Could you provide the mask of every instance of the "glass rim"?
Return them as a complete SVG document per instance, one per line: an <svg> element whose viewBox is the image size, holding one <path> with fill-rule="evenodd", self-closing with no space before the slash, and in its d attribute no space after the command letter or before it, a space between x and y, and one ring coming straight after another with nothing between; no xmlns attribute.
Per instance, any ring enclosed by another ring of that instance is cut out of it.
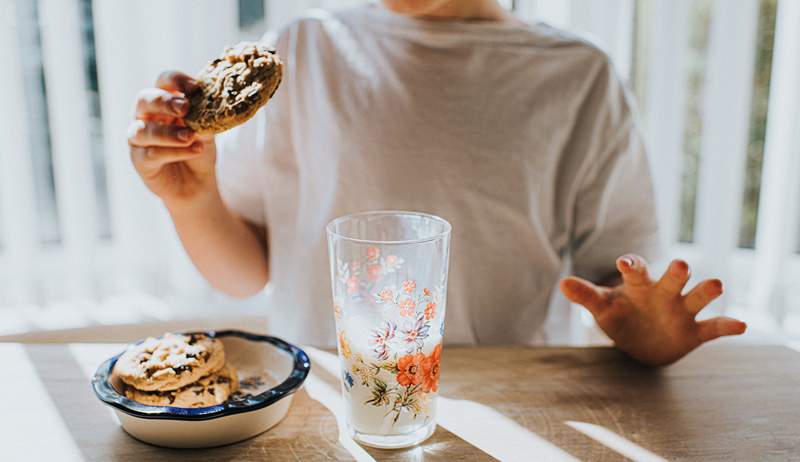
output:
<svg viewBox="0 0 800 462"><path fill-rule="evenodd" d="M328 236L332 236L343 240L356 243L382 245L391 245L414 244L429 242L444 238L451 233L452 227L448 221L436 215L423 212L396 210L376 210L351 213L336 218L329 222L326 228ZM385 215L422 217L430 219L443 225L444 230L431 236L422 238L402 240L376 240L355 238L344 235L333 230L335 226L345 221L360 217L369 216L371 215Z"/></svg>

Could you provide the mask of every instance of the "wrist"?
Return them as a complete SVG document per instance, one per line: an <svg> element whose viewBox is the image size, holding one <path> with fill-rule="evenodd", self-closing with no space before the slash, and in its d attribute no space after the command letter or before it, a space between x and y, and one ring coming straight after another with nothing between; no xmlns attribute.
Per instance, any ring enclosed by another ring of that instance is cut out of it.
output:
<svg viewBox="0 0 800 462"><path fill-rule="evenodd" d="M201 215L206 216L216 210L224 209L224 203L217 187L214 186L202 191L198 192L187 198L175 198L162 200L171 217L175 220L196 217Z"/></svg>

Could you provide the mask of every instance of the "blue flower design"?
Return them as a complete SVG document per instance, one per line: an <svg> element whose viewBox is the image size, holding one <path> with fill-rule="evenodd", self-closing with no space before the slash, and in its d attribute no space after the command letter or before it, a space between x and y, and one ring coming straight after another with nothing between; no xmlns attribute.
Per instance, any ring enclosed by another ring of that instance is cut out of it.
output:
<svg viewBox="0 0 800 462"><path fill-rule="evenodd" d="M344 371L344 375L343 379L346 387L348 391L353 386L354 382L354 380L352 376L349 371Z"/></svg>

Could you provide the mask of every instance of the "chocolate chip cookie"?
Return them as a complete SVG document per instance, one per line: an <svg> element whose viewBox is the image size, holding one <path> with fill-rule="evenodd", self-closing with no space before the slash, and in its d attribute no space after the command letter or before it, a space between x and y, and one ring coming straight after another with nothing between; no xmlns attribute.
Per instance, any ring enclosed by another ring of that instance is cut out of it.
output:
<svg viewBox="0 0 800 462"><path fill-rule="evenodd" d="M190 95L190 108L184 120L185 124L199 134L210 134L219 133L243 123L254 115L273 95L282 79L283 63L274 49L255 42L242 42L227 49L203 69L197 77L201 89Z"/></svg>
<svg viewBox="0 0 800 462"><path fill-rule="evenodd" d="M205 407L220 404L226 401L232 393L238 390L239 386L236 370L230 365L225 365L221 370L204 377L191 384L176 390L164 391L142 391L130 386L125 387L125 397L143 404L154 406L170 406L188 408Z"/></svg>
<svg viewBox="0 0 800 462"><path fill-rule="evenodd" d="M125 383L141 391L168 391L180 389L207 375L217 372L225 365L225 354L223 345L219 340L203 334L195 334L187 335L167 333L162 338L148 338L143 342L130 348L120 356L115 366L115 373Z"/></svg>

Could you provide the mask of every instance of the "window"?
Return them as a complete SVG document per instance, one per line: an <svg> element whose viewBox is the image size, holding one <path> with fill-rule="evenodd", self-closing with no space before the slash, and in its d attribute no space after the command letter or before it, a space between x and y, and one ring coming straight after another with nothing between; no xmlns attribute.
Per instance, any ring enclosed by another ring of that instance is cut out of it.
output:
<svg viewBox="0 0 800 462"><path fill-rule="evenodd" d="M33 164L39 227L36 231L39 242L45 245L57 245L61 241L51 145L47 100L47 89L44 76L39 20L38 1L16 0L17 21L22 26L17 28L20 51L21 68L24 75L26 110L19 112L26 115L29 129L30 154Z"/></svg>
<svg viewBox="0 0 800 462"><path fill-rule="evenodd" d="M701 147L703 123L702 105L703 101L703 89L705 81L708 49L711 6L711 0L699 0L692 3L689 47L687 51L688 66L687 73L688 87L686 105L686 119L684 130L682 165L682 177L680 195L680 224L678 241L688 243L693 242L697 199L697 187L699 160L701 153Z"/></svg>
<svg viewBox="0 0 800 462"><path fill-rule="evenodd" d="M3 109L19 115L19 124L28 128L11 151L32 161L29 167L0 154L0 172L17 171L31 182L18 188L7 181L0 185L0 230L9 230L8 223L25 223L0 238L0 274L13 274L16 279L0 278L0 309L16 304L44 306L69 298L98 302L132 293L167 300L170 307L218 311L221 298L196 275L159 203L141 185L128 162L124 134L130 119L130 104L117 96L132 97L139 88L151 84L155 73L171 63L186 68L197 67L230 41L261 38L268 27L280 27L308 7L350 8L367 0L237 0L192 2L192 20L153 38L151 13L133 2L11 0L5 3L19 26L5 36L18 40L19 66L7 68L0 81L9 83L22 102ZM755 278L751 265L761 255L756 232L774 220L764 218L766 209L800 215L800 197L779 207L766 203L762 185L772 184L761 164L769 157L768 106L773 86L773 51L780 52L779 10L788 0L740 0L735 8L748 7L748 14L724 16L718 0L624 0L603 2L584 0L502 0L502 5L532 24L541 20L577 33L605 49L635 92L645 134L651 148L661 223L669 230L669 254L685 255L711 275L723 269L742 279L730 281L731 304L750 305L749 280ZM720 193L704 187L703 164L713 153L704 144L726 102L705 97L715 88L711 71L720 61L720 49L729 53L753 46L752 66L734 76L752 76L734 96L741 104L735 106L745 128L739 165L729 166L719 174L743 173L729 196L737 211L727 224L716 223L698 212ZM97 217L96 232L80 243L88 261L73 262L67 254L70 224L82 218L66 211L74 195L62 195L65 175L60 169L58 131L50 131L72 104L88 104L88 119L80 124L88 133L91 161L68 181L90 183L96 197ZM63 82L48 80L53 64L51 30L41 27L39 17L67 12L61 33L80 33L80 51L73 45L69 62L81 62L83 88L69 88L75 99L59 106L54 88ZM773 289L788 292L800 272L800 255L780 255L781 264L789 268L785 280L775 281ZM715 19L725 16L727 30L736 30L739 21L758 26L726 43L714 31ZM726 247L712 255L704 249L710 230L726 237ZM168 1L161 5L167 17L183 17L186 2ZM72 293L51 289L67 277L83 278ZM9 196L25 205L30 214L7 207ZM794 230L790 247L800 253L800 229ZM218 26L219 36L206 34L198 22ZM179 40L192 36L195 47L183 47ZM121 303L133 312L137 303ZM3 165L7 158L14 169Z"/></svg>
<svg viewBox="0 0 800 462"><path fill-rule="evenodd" d="M265 0L238 0L238 21L240 29L247 29L259 25L263 25L265 17Z"/></svg>
<svg viewBox="0 0 800 462"><path fill-rule="evenodd" d="M750 117L750 135L746 159L745 178L739 239L739 247L754 248L755 242L764 148L764 144L766 136L767 116L771 76L777 6L777 0L761 0L758 22L758 38L756 52L752 98L752 109Z"/></svg>
<svg viewBox="0 0 800 462"><path fill-rule="evenodd" d="M81 9L82 49L84 57L84 67L87 86L86 91L90 117L89 123L90 129L91 152L93 167L93 174L98 211L97 215L98 237L105 240L110 240L111 234L110 214L106 175L102 127L102 113L101 109L96 57L92 0L80 0Z"/></svg>

